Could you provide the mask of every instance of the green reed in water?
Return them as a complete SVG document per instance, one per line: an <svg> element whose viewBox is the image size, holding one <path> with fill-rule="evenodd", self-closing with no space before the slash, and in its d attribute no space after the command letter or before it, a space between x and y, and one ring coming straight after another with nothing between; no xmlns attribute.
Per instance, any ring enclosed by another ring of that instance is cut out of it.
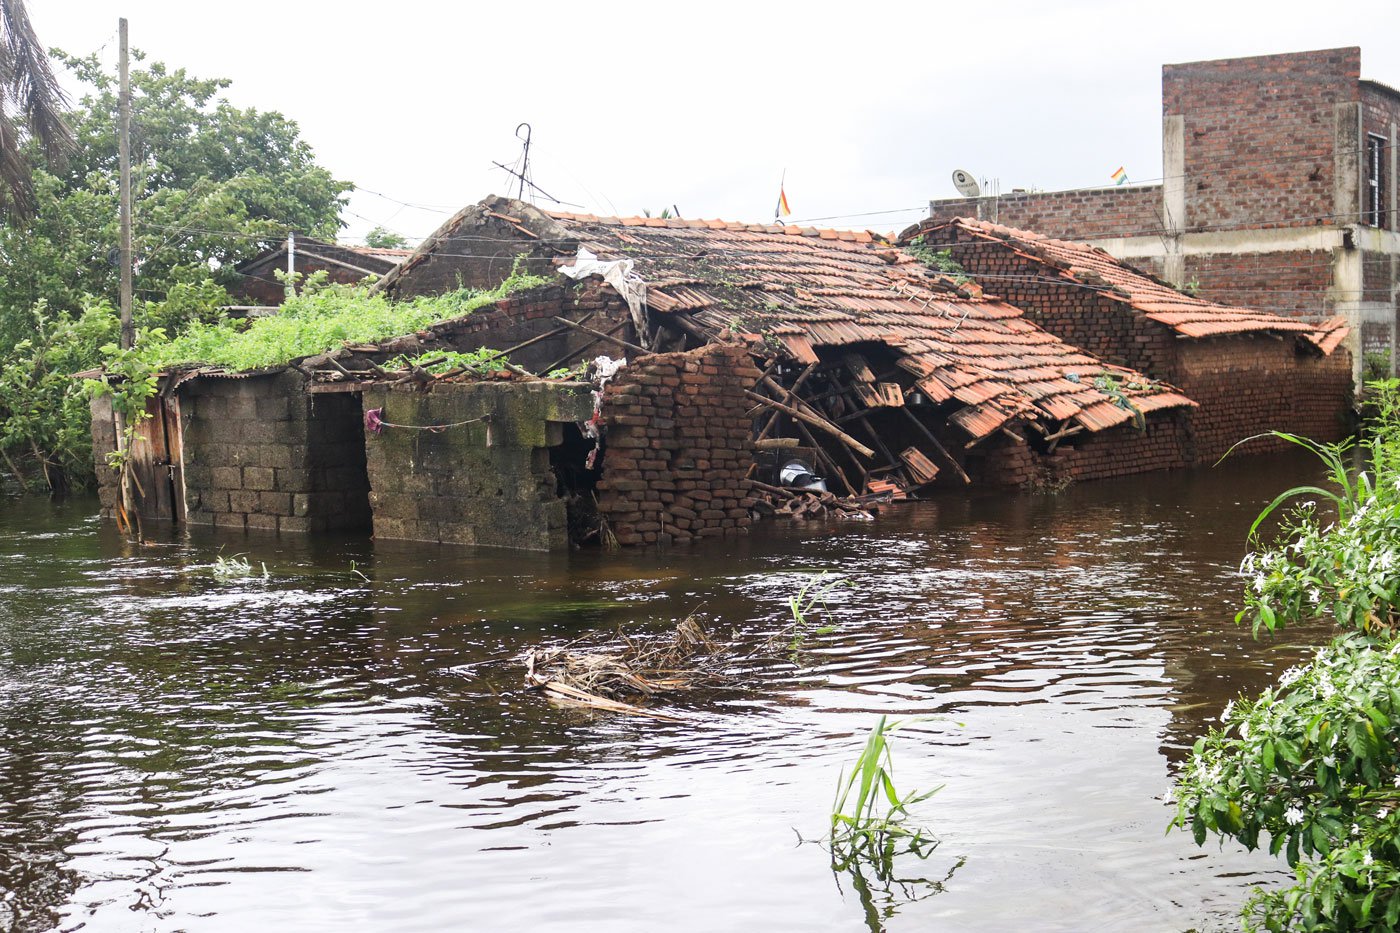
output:
<svg viewBox="0 0 1400 933"><path fill-rule="evenodd" d="M874 868L876 876L883 880L891 876L894 856L907 852L923 857L938 843L935 837L913 823L909 808L933 796L943 785L928 791L910 791L901 795L894 785L890 737L905 721L891 721L882 715L869 735L862 752L848 773L842 769L831 815L829 845L835 866L844 869L856 863L868 863Z"/></svg>

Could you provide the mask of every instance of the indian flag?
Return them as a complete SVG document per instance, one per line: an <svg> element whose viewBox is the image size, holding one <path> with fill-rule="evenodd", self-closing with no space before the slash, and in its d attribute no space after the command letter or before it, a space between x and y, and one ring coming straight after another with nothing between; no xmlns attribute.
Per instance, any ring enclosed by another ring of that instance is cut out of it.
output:
<svg viewBox="0 0 1400 933"><path fill-rule="evenodd" d="M1122 185L1128 183L1128 177L1126 174L1124 167L1120 166L1111 176L1115 183L1115 185Z"/></svg>

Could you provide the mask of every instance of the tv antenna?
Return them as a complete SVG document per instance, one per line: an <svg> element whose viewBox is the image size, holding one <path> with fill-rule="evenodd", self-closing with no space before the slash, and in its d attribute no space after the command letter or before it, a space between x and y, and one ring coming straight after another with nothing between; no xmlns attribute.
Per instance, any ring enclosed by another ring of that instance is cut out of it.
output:
<svg viewBox="0 0 1400 933"><path fill-rule="evenodd" d="M533 196L537 194L556 204L565 204L576 207L580 206L563 202L547 193L533 182L530 164L530 151L532 139L532 126L527 122L522 122L516 127L515 135L522 143L522 151L516 161L509 167L493 160L492 164L506 172L518 181L517 200L529 200L533 202ZM527 187L532 196L527 199L526 194ZM523 128L524 136L520 135Z"/></svg>

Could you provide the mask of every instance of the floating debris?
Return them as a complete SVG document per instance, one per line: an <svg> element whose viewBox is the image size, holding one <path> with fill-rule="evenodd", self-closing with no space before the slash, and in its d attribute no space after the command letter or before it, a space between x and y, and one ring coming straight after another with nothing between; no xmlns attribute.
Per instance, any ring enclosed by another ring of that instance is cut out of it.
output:
<svg viewBox="0 0 1400 933"><path fill-rule="evenodd" d="M647 699L659 693L727 684L731 679L721 666L732 659L728 651L714 642L694 614L683 619L669 638L632 640L620 632L606 644L585 647L578 640L557 648L535 648L524 654L525 680L529 688L542 691L554 702L671 720L676 717L635 705L627 700Z"/></svg>

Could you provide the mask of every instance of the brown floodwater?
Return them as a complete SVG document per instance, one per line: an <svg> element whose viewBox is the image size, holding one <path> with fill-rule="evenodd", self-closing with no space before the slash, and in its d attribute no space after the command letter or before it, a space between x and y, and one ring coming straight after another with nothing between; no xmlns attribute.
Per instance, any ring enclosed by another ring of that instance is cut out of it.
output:
<svg viewBox="0 0 1400 933"><path fill-rule="evenodd" d="M547 555L337 539L302 540L196 532L133 548L93 515L93 502L0 501L0 929L114 931L378 930L648 931L1199 930L1231 928L1250 887L1288 878L1281 861L1165 831L1173 810L1166 799L1185 750L1237 692L1255 692L1329 634L1319 625L1257 642L1233 623L1246 530L1263 502L1315 471L1310 461L1287 457L1078 486L1058 495L963 493L890 510L873 524L769 525L746 539L665 553ZM763 663L740 689L686 696L666 705L676 722L558 708L522 688L516 656L530 645L618 627L660 632L697 608L721 634L755 645L787 624L789 597L823 569L851 581L831 595L831 631L810 636L804 657ZM903 788L945 787L915 811L941 842L925 859L897 858L899 884L859 883L810 842L824 832L837 777L880 715L925 717L894 734L895 781ZM243 553L269 577L221 582L208 571L216 557Z"/></svg>

